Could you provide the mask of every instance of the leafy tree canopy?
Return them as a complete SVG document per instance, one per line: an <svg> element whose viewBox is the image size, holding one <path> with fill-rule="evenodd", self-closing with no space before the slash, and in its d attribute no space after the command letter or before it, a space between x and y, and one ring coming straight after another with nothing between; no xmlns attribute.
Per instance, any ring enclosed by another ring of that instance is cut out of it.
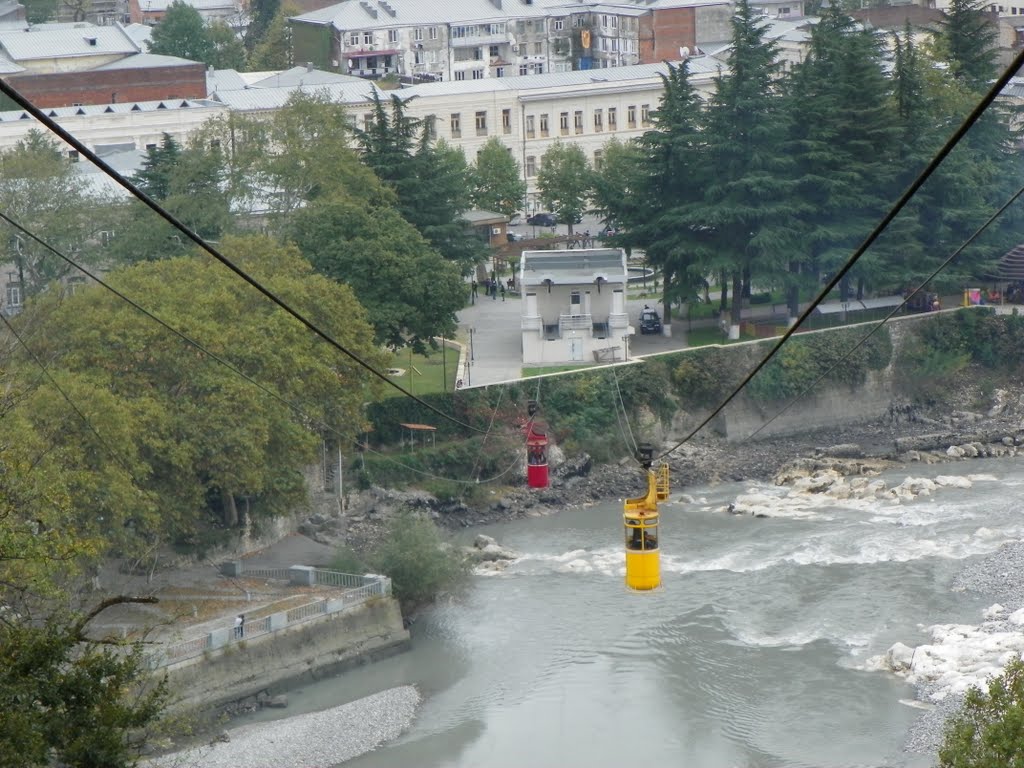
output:
<svg viewBox="0 0 1024 768"><path fill-rule="evenodd" d="M478 154L475 166L472 171L473 195L473 203L480 209L495 211L511 217L514 213L521 210L526 190L526 186L519 164L506 146L496 137L491 137Z"/></svg>
<svg viewBox="0 0 1024 768"><path fill-rule="evenodd" d="M573 226L587 209L587 204L593 185L593 178L591 166L580 145L556 141L549 148L542 157L537 180L537 184L541 199L545 207L552 211L560 222L567 224L571 235Z"/></svg>
<svg viewBox="0 0 1024 768"><path fill-rule="evenodd" d="M1018 658L1007 664L1003 674L992 678L989 683L987 692L975 687L967 693L960 711L947 722L944 740L939 751L939 765L943 768L1015 768L1024 762L1024 661Z"/></svg>

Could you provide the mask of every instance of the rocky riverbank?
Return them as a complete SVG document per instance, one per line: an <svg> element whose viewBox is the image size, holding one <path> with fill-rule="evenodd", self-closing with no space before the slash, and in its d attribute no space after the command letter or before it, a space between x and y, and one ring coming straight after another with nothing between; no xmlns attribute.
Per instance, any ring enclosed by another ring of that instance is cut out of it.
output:
<svg viewBox="0 0 1024 768"><path fill-rule="evenodd" d="M685 493L686 487L726 481L756 480L785 482L782 471L810 476L829 468L841 475L863 473L858 462L933 463L1015 455L1024 441L1024 396L999 389L986 396L972 385L960 387L957 405L930 409L908 405L893 405L885 418L871 423L748 442L730 442L706 432L672 452L667 459L671 469L673 492ZM596 464L587 454L562 458L557 450L553 452L550 488L539 490L529 489L522 483L488 488L485 502L438 498L424 491L401 491L376 487L348 495L345 512L334 515L316 514L303 521L298 531L316 540L332 546L343 542L357 548L376 540L387 521L401 508L417 509L449 529L552 514L565 507L632 496L644 489L643 478L631 456L614 463ZM663 452L676 446L671 434L657 448Z"/></svg>

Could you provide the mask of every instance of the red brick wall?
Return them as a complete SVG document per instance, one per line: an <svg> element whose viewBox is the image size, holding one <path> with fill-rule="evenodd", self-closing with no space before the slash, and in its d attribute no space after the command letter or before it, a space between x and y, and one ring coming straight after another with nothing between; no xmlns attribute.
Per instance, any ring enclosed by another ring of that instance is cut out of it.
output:
<svg viewBox="0 0 1024 768"><path fill-rule="evenodd" d="M114 70L97 70L67 73L14 75L9 77L11 84L40 108L65 107L78 103L91 105L174 99L197 99L207 97L205 66L199 62L190 65Z"/></svg>
<svg viewBox="0 0 1024 768"><path fill-rule="evenodd" d="M656 10L640 19L639 38L640 63L656 63L666 60L674 61L680 59L679 48L685 46L692 50L696 48L695 7Z"/></svg>

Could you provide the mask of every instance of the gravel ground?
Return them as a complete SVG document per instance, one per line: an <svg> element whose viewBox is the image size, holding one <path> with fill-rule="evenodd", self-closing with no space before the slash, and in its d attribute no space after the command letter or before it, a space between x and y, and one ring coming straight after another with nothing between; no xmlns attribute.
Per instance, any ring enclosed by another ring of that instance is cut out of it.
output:
<svg viewBox="0 0 1024 768"><path fill-rule="evenodd" d="M159 758L148 763L148 768L291 768L328 768L373 750L384 743L398 737L411 723L421 698L414 686L401 686L384 691L335 708L270 722L250 724L227 732L229 740Z"/></svg>

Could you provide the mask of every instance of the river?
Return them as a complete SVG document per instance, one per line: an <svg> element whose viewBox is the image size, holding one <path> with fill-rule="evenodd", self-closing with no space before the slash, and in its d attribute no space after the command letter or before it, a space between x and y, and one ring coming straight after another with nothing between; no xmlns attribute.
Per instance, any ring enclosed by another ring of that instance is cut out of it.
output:
<svg viewBox="0 0 1024 768"><path fill-rule="evenodd" d="M1024 524L1007 488L1024 484L1024 467L1009 459L914 467L882 476L893 486L908 476L973 475L971 488L945 487L909 502L837 501L817 496L786 497L782 490L748 483L684 489L697 503L670 502L662 508L663 589L650 593L631 593L622 586L621 504L605 503L483 529L523 557L500 575L478 575L466 595L438 606L415 624L411 651L290 693L289 710L257 713L247 722L326 708L399 684L417 684L425 699L413 727L398 741L346 764L346 768L440 767L493 768L648 765L705 768L915 768L932 764L932 758L903 751L907 732L920 713L913 687L870 661L898 640L912 647L932 640L927 626L940 623L980 624L988 596L952 592L950 582L964 563L1021 536ZM767 518L724 514L720 508L750 490L768 495Z"/></svg>

